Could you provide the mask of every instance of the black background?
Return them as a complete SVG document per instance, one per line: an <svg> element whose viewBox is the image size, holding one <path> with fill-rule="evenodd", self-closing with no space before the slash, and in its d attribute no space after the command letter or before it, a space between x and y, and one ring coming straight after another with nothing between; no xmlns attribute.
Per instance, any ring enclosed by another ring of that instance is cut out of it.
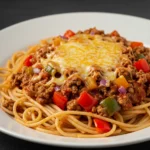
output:
<svg viewBox="0 0 150 150"><path fill-rule="evenodd" d="M88 11L93 12L91 11L98 12L112 12L131 15L138 16L150 19L150 1L148 0L0 0L0 30L6 27L19 22L41 16L68 12L81 12ZM0 133L0 150L15 150L40 149L44 150L53 149L55 150L58 147L51 146L47 146L33 143L17 139L13 137L11 137L2 133ZM121 147L121 149L125 150L129 148L135 149L140 148L149 149L150 147L150 142L143 142L145 143L136 144L128 146ZM110 148L113 150L120 150L120 146L117 148ZM58 149L67 149L65 148L59 147ZM0 122L4 119L0 118ZM69 19L68 22L69 24ZM126 22L129 23L131 22Z"/></svg>

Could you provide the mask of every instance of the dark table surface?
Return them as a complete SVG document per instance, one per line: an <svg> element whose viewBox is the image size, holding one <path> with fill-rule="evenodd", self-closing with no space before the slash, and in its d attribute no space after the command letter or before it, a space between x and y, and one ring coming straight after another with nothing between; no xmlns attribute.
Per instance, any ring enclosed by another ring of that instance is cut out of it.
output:
<svg viewBox="0 0 150 150"><path fill-rule="evenodd" d="M125 1L117 0L0 0L0 30L6 27L19 22L36 17L60 13L69 12L81 12L88 11L93 12L91 11L98 12L112 12L131 15L138 16L150 19L150 11L149 7L150 5L150 1L148 0L123 0ZM56 149L58 148L57 147L51 146L47 146L33 143L21 140L7 135L0 132L0 150L16 150L37 149L41 149L45 150L50 149ZM121 147L121 148L122 149L126 149L130 148L135 149L139 147L141 148L143 147L149 149L150 147L150 140L149 142L139 143L141 144L136 144L128 146ZM112 150L120 150L119 146L118 148L112 148ZM60 148L60 147L57 149L65 149L66 148ZM2 121L2 118L0 118L0 121Z"/></svg>

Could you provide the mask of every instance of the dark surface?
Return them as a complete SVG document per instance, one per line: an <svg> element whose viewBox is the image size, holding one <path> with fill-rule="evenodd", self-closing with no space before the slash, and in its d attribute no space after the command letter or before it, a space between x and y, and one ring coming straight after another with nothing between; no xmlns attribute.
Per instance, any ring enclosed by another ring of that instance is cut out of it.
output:
<svg viewBox="0 0 150 150"><path fill-rule="evenodd" d="M36 17L53 14L68 12L75 12L80 11L84 12L85 11L112 12L126 14L143 17L146 18L150 19L150 11L149 7L150 5L150 1L148 0L123 0L125 1L117 0L0 0L0 30L6 27L19 22ZM45 150L52 149L56 149L57 147L50 146L46 146L29 142L17 139L9 136L2 133L0 133L0 150L16 150L37 149L41 149ZM122 148L121 149L125 149L125 150L129 148L136 149L139 147L142 148L150 149L150 142L144 142L144 143L121 147ZM112 150L120 150L119 146L118 148L112 148ZM66 149L64 148L60 148L60 147L57 149ZM0 118L0 121L2 121L2 118Z"/></svg>

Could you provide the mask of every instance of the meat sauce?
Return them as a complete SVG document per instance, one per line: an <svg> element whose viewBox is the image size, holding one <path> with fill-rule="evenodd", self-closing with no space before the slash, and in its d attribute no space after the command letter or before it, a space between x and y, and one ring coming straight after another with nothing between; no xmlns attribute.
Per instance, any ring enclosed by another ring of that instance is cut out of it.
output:
<svg viewBox="0 0 150 150"><path fill-rule="evenodd" d="M35 61L30 60L32 65L30 66L26 66L18 73L13 75L11 80L12 88L16 86L21 89L25 90L29 96L36 100L39 103L43 105L53 103L53 96L54 92L60 92L60 97L58 98L65 97L66 100L67 98L67 102L64 102L65 110L74 110L85 111L78 101L82 92L85 91L93 98L98 102L92 107L90 111L94 113L99 114L103 116L108 116L109 114L106 109L101 103L104 99L109 98L115 99L121 110L127 110L134 106L139 105L145 98L150 96L150 75L149 68L147 72L146 70L141 67L135 65L135 61L136 62L143 58L149 67L150 57L150 53L149 48L144 47L143 44L135 45L133 46L131 41L127 41L125 38L121 37L117 31L109 34L105 34L103 30L97 30L96 28L92 28L87 30L78 32L75 34L83 34L98 35L102 36L102 41L111 41L123 44L122 55L125 56L119 63L119 64L114 70L116 73L116 78L123 76L129 85L126 88L121 84L124 90L124 91L119 92L119 88L117 84L113 81L106 81L106 83L100 83L103 79L103 70L101 67L94 64L90 67L88 74L88 78L91 88L87 87L87 80L80 77L76 68L71 67L64 70L65 81L62 85L58 85L54 82L48 84L52 77L52 73L60 75L55 77L60 79L61 75L57 69L52 67L47 69L43 67L40 63L40 58L47 59L48 55L54 52L57 47L54 43L48 44L41 46L33 56ZM31 67L30 69L37 68L39 69L39 72L30 71L29 67ZM63 39L67 42L67 38ZM59 43L56 44L59 45Z"/></svg>

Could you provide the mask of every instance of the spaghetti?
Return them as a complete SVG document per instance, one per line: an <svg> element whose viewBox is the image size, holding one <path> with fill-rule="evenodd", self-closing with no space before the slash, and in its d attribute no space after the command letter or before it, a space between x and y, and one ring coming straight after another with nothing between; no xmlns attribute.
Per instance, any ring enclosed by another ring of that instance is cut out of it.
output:
<svg viewBox="0 0 150 150"><path fill-rule="evenodd" d="M149 62L149 50L147 54L146 51L141 43L130 42L121 37L116 31L109 34L105 34L101 31L92 28L84 32L80 32L76 34L70 30L65 33L64 37L57 37L50 39L41 41L40 44L29 48L29 50L25 52L21 51L14 54L7 64L5 68L0 68L0 77L4 80L0 85L0 93L1 97L0 102L1 109L13 117L17 121L23 125L45 133L70 137L87 138L98 138L124 134L140 130L150 126L150 98L148 98L149 81L149 68L136 65L143 62L143 54L145 57L144 62ZM75 65L67 62L68 58L74 63L77 61L71 57L77 57L78 54L82 55L85 50L87 51L92 48L94 56L97 52L97 59L101 58L100 62L95 60L96 65L100 66L101 70L96 68L93 73L93 68L86 70L86 66L91 66L90 59L91 56L88 56L89 60L83 60L83 65L77 69L78 61ZM108 50L111 54L109 56L111 60L101 59ZM136 51L140 52L140 48L142 49L141 58L137 59ZM101 50L106 52L99 54L99 49L93 50L97 45L98 44ZM142 73L142 77L134 77L133 69L138 74ZM72 50L70 47L77 51L81 53L76 52L73 56ZM144 81L140 82L140 78L148 77ZM142 95L138 95L135 86L138 86L138 91ZM66 68L70 66L72 69L66 72ZM122 71L117 71L121 68L126 68ZM122 75L122 72L126 70L128 71ZM131 93L136 96L131 98ZM67 47L69 55L65 50ZM130 68L133 62L135 65ZM17 79L14 75L19 75ZM120 77L124 77L122 81ZM87 106L89 102L91 106ZM77 45L74 43L81 43ZM124 64L125 62L129 64ZM116 68L114 72L114 67Z"/></svg>

